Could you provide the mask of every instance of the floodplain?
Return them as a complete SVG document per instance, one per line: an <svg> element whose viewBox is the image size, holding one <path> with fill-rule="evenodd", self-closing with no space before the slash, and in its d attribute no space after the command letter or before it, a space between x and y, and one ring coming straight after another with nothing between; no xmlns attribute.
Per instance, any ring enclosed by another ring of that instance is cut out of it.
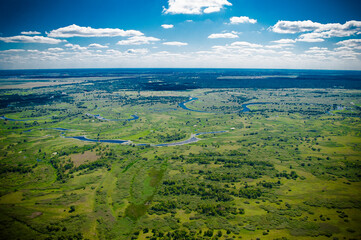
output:
<svg viewBox="0 0 361 240"><path fill-rule="evenodd" d="M129 77L68 81L64 84L45 84L32 88L14 88L1 90L0 127L0 239L283 239L361 239L361 90L356 88L324 87L300 88L296 86L288 88L260 87L228 87L224 77L214 74L222 82L223 86L201 87L196 84L160 81L166 74L171 80L180 76L167 73L160 76L154 73L138 75ZM245 77L232 77L232 81L243 81ZM279 81L294 81L292 72L292 80L286 78ZM193 136L197 140L188 142ZM192 74L186 71L186 77ZM140 79L147 79L143 84Z"/></svg>

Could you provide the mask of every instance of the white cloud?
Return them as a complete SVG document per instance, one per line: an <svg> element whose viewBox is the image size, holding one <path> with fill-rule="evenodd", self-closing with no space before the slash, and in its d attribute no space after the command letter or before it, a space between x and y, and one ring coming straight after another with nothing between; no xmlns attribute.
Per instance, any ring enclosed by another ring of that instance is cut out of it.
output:
<svg viewBox="0 0 361 240"><path fill-rule="evenodd" d="M330 53L332 52L328 50L328 48L312 47L310 48L308 49L310 50L305 51L305 53L317 55L325 55Z"/></svg>
<svg viewBox="0 0 361 240"><path fill-rule="evenodd" d="M238 46L245 47L258 48L263 47L262 45L258 44L251 43L243 41L236 41L238 42L234 42L230 45L233 46Z"/></svg>
<svg viewBox="0 0 361 240"><path fill-rule="evenodd" d="M23 52L26 50L22 49L7 49L9 50L4 50L0 51L0 53L12 53Z"/></svg>
<svg viewBox="0 0 361 240"><path fill-rule="evenodd" d="M109 54L118 55L122 55L122 52L118 51L119 50L110 49L105 51L107 52L105 53Z"/></svg>
<svg viewBox="0 0 361 240"><path fill-rule="evenodd" d="M284 43L286 44L279 43L281 44L267 45L265 46L266 48L275 49L289 48L294 46L294 45L290 43L288 44Z"/></svg>
<svg viewBox="0 0 361 240"><path fill-rule="evenodd" d="M222 9L219 7L209 7L205 9L204 10L203 12L208 14L211 13L218 12Z"/></svg>
<svg viewBox="0 0 361 240"><path fill-rule="evenodd" d="M251 57L258 58L260 62L259 63L265 62L261 58L270 58L275 59L282 56L286 55L288 56L293 54L290 50L286 51L283 49L292 46L292 44L287 44L265 45L242 41L238 41L231 44L227 44L223 46L212 46L213 51L219 55L215 57L218 58L222 56L232 57L235 61L238 55L240 57L246 57L244 58ZM210 57L213 54L209 54Z"/></svg>
<svg viewBox="0 0 361 240"><path fill-rule="evenodd" d="M65 44L65 47L71 48L73 50L82 50L80 51L84 50L88 50L87 49L86 47L81 47L81 46L77 44L73 44L67 43L69 44Z"/></svg>
<svg viewBox="0 0 361 240"><path fill-rule="evenodd" d="M309 33L307 34L303 34L299 36L300 37L296 39L296 41L305 42L323 42L324 40L324 39L319 37L321 36L317 33Z"/></svg>
<svg viewBox="0 0 361 240"><path fill-rule="evenodd" d="M312 58L317 58L321 59L328 60L336 59L342 61L349 60L358 61L358 57L360 57L361 53L355 51L351 49L345 48L337 48L333 50L329 50L328 48L320 47L312 47L308 49L310 50L305 51L305 54Z"/></svg>
<svg viewBox="0 0 361 240"><path fill-rule="evenodd" d="M37 35L42 34L40 32L36 31L25 31L21 32L21 34L26 35Z"/></svg>
<svg viewBox="0 0 361 240"><path fill-rule="evenodd" d="M212 34L207 37L213 39L220 38L238 38L238 35L233 33L221 33L219 34Z"/></svg>
<svg viewBox="0 0 361 240"><path fill-rule="evenodd" d="M313 22L309 20L305 21L278 21L272 28L271 26L272 31L277 33L292 34L296 33L312 31L317 29L321 27L323 25L322 24L314 22Z"/></svg>
<svg viewBox="0 0 361 240"><path fill-rule="evenodd" d="M249 17L245 16L242 16L238 17L231 17L230 20L230 24L236 24L245 23L249 23L253 24L257 23L257 20L255 19L250 19Z"/></svg>
<svg viewBox="0 0 361 240"><path fill-rule="evenodd" d="M188 43L175 41L171 41L173 42L166 42L162 43L165 45L174 46L184 46L188 45Z"/></svg>
<svg viewBox="0 0 361 240"><path fill-rule="evenodd" d="M349 49L335 50L329 48L317 47L310 48L303 52L273 48L269 50L269 45L262 45L251 42L243 42L239 41L232 44L228 44L221 46L215 46L208 50L191 52L158 51L143 49L130 49L123 51L109 49L99 52L95 50L54 52L46 51L39 52L34 50L25 52L1 53L0 64L0 68L49 68L114 67L186 67L244 68L262 68L323 69L361 69L360 53ZM336 46L355 45L358 41L354 43L352 41L336 45Z"/></svg>
<svg viewBox="0 0 361 240"><path fill-rule="evenodd" d="M116 43L119 45L136 45L149 44L153 42L160 41L160 39L154 37L138 36L133 36L135 37L131 37L126 40L122 40Z"/></svg>
<svg viewBox="0 0 361 240"><path fill-rule="evenodd" d="M225 6L231 6L232 4L226 0L168 0L168 9L164 8L163 12L167 14L198 14L209 13L218 12Z"/></svg>
<svg viewBox="0 0 361 240"><path fill-rule="evenodd" d="M140 36L145 35L141 32L136 30L124 30L116 28L100 28L96 29L91 27L82 27L74 24L66 27L61 28L54 30L53 30L49 33L48 34L49 37L59 37L63 38L78 37L114 37L118 36L125 37L136 36Z"/></svg>
<svg viewBox="0 0 361 240"><path fill-rule="evenodd" d="M311 42L322 42L324 38L339 37L347 37L361 32L361 21L348 21L344 24L336 23L332 23L322 24L308 20L306 21L278 21L274 26L270 28L273 32L280 33L289 34L302 33L296 41ZM308 31L310 33L304 33Z"/></svg>
<svg viewBox="0 0 361 240"><path fill-rule="evenodd" d="M248 42L234 42L234 43L221 46L212 46L213 51L201 53L206 57L210 59L217 59L221 62L228 62L228 67L238 63L240 64L251 63L255 67L266 64L268 68L271 67L282 66L282 64L290 69L291 64L295 68L326 68L330 68L332 65L339 69L341 68L350 69L361 69L357 64L361 65L360 57L361 53L350 50L339 50L337 49L331 50L327 48L313 47L300 54L295 53L289 50L285 51L283 47L291 44L264 45Z"/></svg>
<svg viewBox="0 0 361 240"><path fill-rule="evenodd" d="M170 29L174 27L174 25L170 24L164 24L160 26L165 29Z"/></svg>
<svg viewBox="0 0 361 240"><path fill-rule="evenodd" d="M8 43L38 43L53 44L57 44L61 42L66 42L65 40L61 40L47 37L39 36L32 36L18 35L20 36L4 37L0 37L0 41L2 41Z"/></svg>
<svg viewBox="0 0 361 240"><path fill-rule="evenodd" d="M361 50L361 39L349 39L347 40L341 41L335 44L341 46L335 49L336 50L340 52L346 53L350 53L354 54L356 50L360 55L359 51Z"/></svg>
<svg viewBox="0 0 361 240"><path fill-rule="evenodd" d="M95 43L91 43L93 44L89 44L88 47L93 48L108 48L108 46Z"/></svg>
<svg viewBox="0 0 361 240"><path fill-rule="evenodd" d="M273 42L281 44L287 44L294 43L297 41L293 39L279 39L281 40L271 41Z"/></svg>
<svg viewBox="0 0 361 240"><path fill-rule="evenodd" d="M298 41L319 42L324 41L323 39L325 38L338 37L346 37L354 34L354 32L353 31L343 30L338 30L334 29L332 30L321 32L316 31L309 33L301 34L297 40Z"/></svg>
<svg viewBox="0 0 361 240"><path fill-rule="evenodd" d="M58 48L48 48L48 51L53 51L51 52L58 51L64 51L62 50L64 49L60 48L56 47Z"/></svg>
<svg viewBox="0 0 361 240"><path fill-rule="evenodd" d="M349 36L355 34L360 34L361 32L361 21L357 21L351 20L353 21L348 21L343 24L337 23L333 23L323 24L321 28L316 30L316 32L323 32L327 38L335 36L338 37L342 37Z"/></svg>
<svg viewBox="0 0 361 240"><path fill-rule="evenodd" d="M342 45L343 47L352 48L361 49L361 39L351 39L347 40L341 41L335 44L339 45Z"/></svg>
<svg viewBox="0 0 361 240"><path fill-rule="evenodd" d="M143 55L148 53L150 51L147 49L143 48L141 49L129 49L125 52L128 54L139 54Z"/></svg>

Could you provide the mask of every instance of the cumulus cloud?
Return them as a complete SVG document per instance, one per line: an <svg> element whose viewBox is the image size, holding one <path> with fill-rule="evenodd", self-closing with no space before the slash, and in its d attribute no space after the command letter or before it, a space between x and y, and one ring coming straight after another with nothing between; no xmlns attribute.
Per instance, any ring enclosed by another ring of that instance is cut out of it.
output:
<svg viewBox="0 0 361 240"><path fill-rule="evenodd" d="M160 26L165 29L169 29L174 27L174 25L170 24L164 24Z"/></svg>
<svg viewBox="0 0 361 240"><path fill-rule="evenodd" d="M211 39L222 38L238 38L238 35L234 33L221 33L219 34L212 34L207 37Z"/></svg>
<svg viewBox="0 0 361 240"><path fill-rule="evenodd" d="M270 28L273 32L287 34L303 33L299 37L296 41L311 42L322 42L325 38L338 37L346 37L357 34L361 34L361 21L348 21L344 24L336 23L332 23L322 24L309 20L305 21L278 21L275 25Z"/></svg>
<svg viewBox="0 0 361 240"><path fill-rule="evenodd" d="M285 44L279 43L280 44L268 45L264 46L267 48L273 49L277 49L288 48L293 47L293 44L291 43L283 43Z"/></svg>
<svg viewBox="0 0 361 240"><path fill-rule="evenodd" d="M304 32L308 32L312 31L321 33L322 31L326 35L344 36L348 34L353 34L361 32L361 21L348 21L344 24L336 23L332 23L322 24L308 20L306 21L279 21L271 28L274 32L281 33L291 33L291 34Z"/></svg>
<svg viewBox="0 0 361 240"><path fill-rule="evenodd" d="M312 47L310 48L308 49L310 50L306 50L305 53L309 54L320 55L325 55L330 53L332 52L328 50L328 48Z"/></svg>
<svg viewBox="0 0 361 240"><path fill-rule="evenodd" d="M255 66L259 66L259 64L263 64L266 62L271 65L274 63L278 63L282 62L286 65L292 62L295 63L294 67L300 68L301 65L306 63L307 68L315 68L315 64L319 69L322 65L325 69L331 62L340 66L344 66L347 60L352 62L347 62L348 64L352 63L354 69L358 63L360 63L359 57L361 56L361 53L348 49L336 49L332 50L322 47L312 47L302 53L297 54L289 50L284 50L283 47L291 44L264 45L248 42L239 41L231 44L227 44L223 46L213 46L212 51L204 52L204 55L209 57L214 56L215 59L222 59L223 61L227 61L227 59L233 59L233 61L242 61L243 58L246 62L254 60ZM304 64L302 68L306 68ZM354 43L348 43L352 45Z"/></svg>
<svg viewBox="0 0 361 240"><path fill-rule="evenodd" d="M131 48L124 51L112 49L107 49L99 52L95 50L89 51L73 51L69 49L59 52L33 50L22 52L13 52L3 53L0 51L1 56L0 61L0 66L14 66L18 68L57 68L82 67L151 67L221 67L248 68L252 67L265 68L305 68L328 69L331 67L338 69L360 69L361 64L359 50L344 49L335 49L320 47L313 47L301 52L299 51L295 52L276 47L283 44L271 45L262 45L255 42L250 42L238 41L231 44L227 44L222 46L213 46L210 50L191 52L152 51L145 49L135 49ZM342 47L346 46L357 47L360 41L350 41L346 40L335 45Z"/></svg>
<svg viewBox="0 0 361 240"><path fill-rule="evenodd" d="M55 48L48 48L48 51L54 52L59 51L63 51L63 48L57 48L59 47Z"/></svg>
<svg viewBox="0 0 361 240"><path fill-rule="evenodd" d="M209 7L203 10L205 11L202 12L207 13L211 13L218 12L222 9L219 7Z"/></svg>
<svg viewBox="0 0 361 240"><path fill-rule="evenodd" d="M346 47L352 48L356 48L361 47L361 39L351 39L347 40L341 41L335 44L340 45L342 45Z"/></svg>
<svg viewBox="0 0 361 240"><path fill-rule="evenodd" d="M256 43L249 42L243 41L237 41L232 43L221 46L213 46L212 48L214 53L216 53L220 56L217 58L227 56L236 59L238 55L240 57L255 57L259 59L260 63L265 61L261 58L267 59L265 58L270 58L275 59L279 57L289 56L293 55L289 48L293 44L281 44L267 45L263 45Z"/></svg>
<svg viewBox="0 0 361 240"><path fill-rule="evenodd" d="M348 60L357 60L360 55L361 57L361 53L354 51L356 49L344 48L337 48L333 50L323 47L312 47L305 51L305 52L308 56L309 57L322 59L326 59L331 60L329 59Z"/></svg>
<svg viewBox="0 0 361 240"><path fill-rule="evenodd" d="M324 41L323 37L322 39L318 33L309 33L307 34L303 34L299 36L300 37L296 39L296 41L305 42L322 42Z"/></svg>
<svg viewBox="0 0 361 240"><path fill-rule="evenodd" d="M273 41L273 42L281 44L289 44L294 43L297 41L293 39L279 39L281 40L277 40Z"/></svg>
<svg viewBox="0 0 361 240"><path fill-rule="evenodd" d="M317 29L321 27L323 25L322 24L314 22L313 22L309 20L305 21L279 21L272 27L271 28L272 31L277 33L292 34L296 33L312 31Z"/></svg>
<svg viewBox="0 0 361 240"><path fill-rule="evenodd" d="M65 44L65 47L69 48L73 50L87 50L87 48L85 47L81 47L81 46L77 44L73 44L67 43L69 44Z"/></svg>
<svg viewBox="0 0 361 240"><path fill-rule="evenodd" d="M231 6L232 4L226 0L168 0L168 8L164 8L163 12L167 14L198 14L219 12L225 6Z"/></svg>
<svg viewBox="0 0 361 240"><path fill-rule="evenodd" d="M148 53L150 51L147 49L143 48L141 49L129 49L125 52L128 54L139 54L143 55Z"/></svg>
<svg viewBox="0 0 361 240"><path fill-rule="evenodd" d="M61 28L53 30L49 33L48 34L49 37L68 38L73 37L114 37L118 36L125 37L136 36L140 36L145 35L141 32L136 30L124 30L116 28L100 28L96 29L91 27L82 27L74 24L66 27Z"/></svg>
<svg viewBox="0 0 361 240"><path fill-rule="evenodd" d="M26 50L22 49L7 49L9 50L4 50L0 51L0 53L12 53L23 52Z"/></svg>
<svg viewBox="0 0 361 240"><path fill-rule="evenodd" d="M213 46L212 48L216 54L217 53L220 56L230 56L234 57L238 56L242 57L246 57L266 55L274 55L278 52L274 51L276 50L264 48L264 46L263 45L247 42L242 41L238 41L231 44L227 44L224 46Z"/></svg>
<svg viewBox="0 0 361 240"><path fill-rule="evenodd" d="M246 16L242 16L238 17L231 17L230 20L230 24L234 24L249 23L253 24L257 23L257 20L256 19L252 19Z"/></svg>
<svg viewBox="0 0 361 240"><path fill-rule="evenodd" d="M175 41L171 41L173 42L166 42L162 43L165 45L174 46L184 46L188 45L188 43Z"/></svg>
<svg viewBox="0 0 361 240"><path fill-rule="evenodd" d="M108 46L95 43L91 43L93 44L89 44L88 47L93 48L108 48Z"/></svg>
<svg viewBox="0 0 361 240"><path fill-rule="evenodd" d="M57 44L61 42L63 42L66 40L61 40L47 37L39 36L32 36L18 35L20 36L4 37L0 37L0 41L2 41L8 43L36 43L53 44Z"/></svg>
<svg viewBox="0 0 361 240"><path fill-rule="evenodd" d="M154 37L138 36L133 36L135 37L131 37L125 40L122 40L116 43L119 45L138 45L149 44L153 42L160 41L160 39Z"/></svg>
<svg viewBox="0 0 361 240"><path fill-rule="evenodd" d="M337 50L340 51L352 51L352 52L356 51L360 51L361 49L361 39L350 39L342 41L341 41L335 44L341 46L335 49Z"/></svg>
<svg viewBox="0 0 361 240"><path fill-rule="evenodd" d="M263 47L262 45L248 42L244 41L236 41L238 42L234 42L230 45L232 46L247 47L254 48L258 48Z"/></svg>
<svg viewBox="0 0 361 240"><path fill-rule="evenodd" d="M42 34L40 32L36 31L25 31L21 32L21 34L26 35L37 35Z"/></svg>
<svg viewBox="0 0 361 240"><path fill-rule="evenodd" d="M335 29L331 29L326 31L320 32L317 30L313 32L300 35L297 41L320 42L325 40L322 39L326 38L337 37L347 37L353 35L358 32L354 30ZM361 31L361 26L360 29Z"/></svg>
<svg viewBox="0 0 361 240"><path fill-rule="evenodd" d="M121 52L117 50L111 49L107 50L106 51L107 54L118 55L122 55L122 52Z"/></svg>

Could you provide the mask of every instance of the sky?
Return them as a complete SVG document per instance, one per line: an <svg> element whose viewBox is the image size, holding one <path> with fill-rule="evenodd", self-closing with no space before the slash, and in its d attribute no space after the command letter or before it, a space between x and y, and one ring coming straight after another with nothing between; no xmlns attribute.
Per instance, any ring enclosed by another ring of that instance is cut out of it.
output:
<svg viewBox="0 0 361 240"><path fill-rule="evenodd" d="M0 69L46 69L69 68L253 68L361 70L361 5L360 0L180 0L22 0L2 0L0 4Z"/></svg>

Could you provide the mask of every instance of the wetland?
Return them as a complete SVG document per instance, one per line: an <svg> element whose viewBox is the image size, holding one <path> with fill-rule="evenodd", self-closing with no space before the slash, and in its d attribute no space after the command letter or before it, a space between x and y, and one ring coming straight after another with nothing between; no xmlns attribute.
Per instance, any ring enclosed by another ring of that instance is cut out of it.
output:
<svg viewBox="0 0 361 240"><path fill-rule="evenodd" d="M112 69L109 76L106 70L89 69L85 70L30 70L1 72L0 110L0 239L221 239L361 239L361 72L292 70L160 69ZM23 87L33 79L42 79L40 86ZM18 74L15 84L9 79Z"/></svg>

